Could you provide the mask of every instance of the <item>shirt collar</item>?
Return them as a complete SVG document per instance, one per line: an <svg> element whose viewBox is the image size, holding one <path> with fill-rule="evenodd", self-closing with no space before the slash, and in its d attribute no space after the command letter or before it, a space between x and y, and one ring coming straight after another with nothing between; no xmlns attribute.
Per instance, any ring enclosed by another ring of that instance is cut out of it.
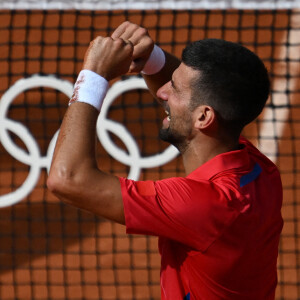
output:
<svg viewBox="0 0 300 300"><path fill-rule="evenodd" d="M208 180L217 174L228 170L237 169L242 169L246 170L250 168L250 160L248 151L246 145L242 143L243 148L241 149L223 153L216 156L199 167L188 175L187 178L198 180Z"/></svg>

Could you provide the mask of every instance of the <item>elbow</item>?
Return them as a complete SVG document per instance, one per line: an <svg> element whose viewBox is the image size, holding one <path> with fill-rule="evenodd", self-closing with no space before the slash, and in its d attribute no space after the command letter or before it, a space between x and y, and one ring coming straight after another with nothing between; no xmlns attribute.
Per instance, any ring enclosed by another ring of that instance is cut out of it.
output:
<svg viewBox="0 0 300 300"><path fill-rule="evenodd" d="M111 175L106 175L102 172L93 168L83 169L77 168L76 171L72 168L71 170L60 165L53 165L47 179L47 187L57 198L65 203L90 212L107 219L115 221L122 224L125 224L124 210L119 179Z"/></svg>
<svg viewBox="0 0 300 300"><path fill-rule="evenodd" d="M72 173L67 171L62 168L56 169L57 168L52 168L47 179L47 187L49 190L51 192L59 198L61 198L67 194L70 194L71 190L70 187L74 186L72 183L73 179L74 181L74 176L72 176Z"/></svg>
<svg viewBox="0 0 300 300"><path fill-rule="evenodd" d="M54 194L57 194L57 190L58 192L61 188L59 184L59 180L57 180L56 176L52 174L49 174L48 178L47 179L46 185L47 185L48 190Z"/></svg>

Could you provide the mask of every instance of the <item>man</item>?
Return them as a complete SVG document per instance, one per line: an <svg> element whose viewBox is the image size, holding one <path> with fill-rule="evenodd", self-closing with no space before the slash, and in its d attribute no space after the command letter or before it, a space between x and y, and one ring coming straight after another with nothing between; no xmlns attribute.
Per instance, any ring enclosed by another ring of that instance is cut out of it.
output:
<svg viewBox="0 0 300 300"><path fill-rule="evenodd" d="M159 249L162 257L161 268L161 299L175 300L192 299L212 300L217 299L261 300L274 299L277 280L276 266L279 238L282 227L281 209L282 195L280 176L276 166L239 134L244 126L256 118L264 107L269 91L269 81L267 72L263 64L256 55L240 45L219 40L206 40L194 42L183 50L182 62L154 45L146 30L127 21L118 27L111 37L98 37L90 45L86 53L82 71L79 75L71 102L60 131L47 185L61 200L106 218L126 225L127 232L159 236ZM176 146L182 155L186 176L156 181L134 181L106 174L97 168L95 150L96 122L102 101L108 88L108 81L122 74L141 71L150 90L165 109L167 116L163 121L160 137Z"/></svg>

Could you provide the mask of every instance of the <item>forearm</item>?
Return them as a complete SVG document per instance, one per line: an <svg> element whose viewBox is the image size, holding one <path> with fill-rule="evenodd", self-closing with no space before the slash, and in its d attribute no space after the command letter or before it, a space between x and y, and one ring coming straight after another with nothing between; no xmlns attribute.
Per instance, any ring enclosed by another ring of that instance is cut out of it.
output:
<svg viewBox="0 0 300 300"><path fill-rule="evenodd" d="M98 37L91 42L89 47L86 52L83 65L83 72L80 72L71 101L71 105L68 109L63 121L58 138L55 150L51 168L47 183L49 188L59 199L108 219L124 224L124 217L123 204L120 183L118 178L110 174L106 174L98 169L96 157L96 124L99 112L107 90L109 80L115 78L128 72L132 58L133 46L121 39L114 40L109 38Z"/></svg>
<svg viewBox="0 0 300 300"><path fill-rule="evenodd" d="M96 158L96 124L98 115L98 111L88 104L78 102L72 104L68 109L62 124L57 142L47 183L50 190L61 200L67 203L89 211L99 216L124 224L124 213L119 180L114 176L106 174L98 169Z"/></svg>
<svg viewBox="0 0 300 300"><path fill-rule="evenodd" d="M156 93L158 89L166 83L171 80L174 70L177 69L181 62L178 58L171 54L165 51L164 50L166 60L165 63L164 67L157 73L152 75L149 75L143 74L143 77L151 93L154 97L156 97Z"/></svg>
<svg viewBox="0 0 300 300"><path fill-rule="evenodd" d="M98 112L91 106L85 103L78 102L71 105L68 109L64 117L60 130L52 162L50 173L53 172L65 178L72 178L80 168L87 166L91 168L96 166L95 151L95 145L96 123Z"/></svg>

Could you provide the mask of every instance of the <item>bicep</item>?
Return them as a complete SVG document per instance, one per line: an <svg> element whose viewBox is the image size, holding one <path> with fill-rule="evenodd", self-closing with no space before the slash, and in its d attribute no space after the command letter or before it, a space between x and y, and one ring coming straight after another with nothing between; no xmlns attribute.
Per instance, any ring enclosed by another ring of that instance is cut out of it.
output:
<svg viewBox="0 0 300 300"><path fill-rule="evenodd" d="M86 207L90 208L90 211L95 214L104 218L123 224L125 224L124 217L124 213L122 197L120 184L119 180L115 175L107 174L99 170L94 170L90 175L89 183L90 183L86 191L85 197L86 201Z"/></svg>
<svg viewBox="0 0 300 300"><path fill-rule="evenodd" d="M79 172L80 176L77 175L72 177L64 178L57 178L58 183L53 184L53 188L51 189L51 181L48 185L51 191L61 200L67 203L90 212L98 216L123 224L125 224L123 204L119 179L112 175L104 173L96 168L93 168L88 170Z"/></svg>

